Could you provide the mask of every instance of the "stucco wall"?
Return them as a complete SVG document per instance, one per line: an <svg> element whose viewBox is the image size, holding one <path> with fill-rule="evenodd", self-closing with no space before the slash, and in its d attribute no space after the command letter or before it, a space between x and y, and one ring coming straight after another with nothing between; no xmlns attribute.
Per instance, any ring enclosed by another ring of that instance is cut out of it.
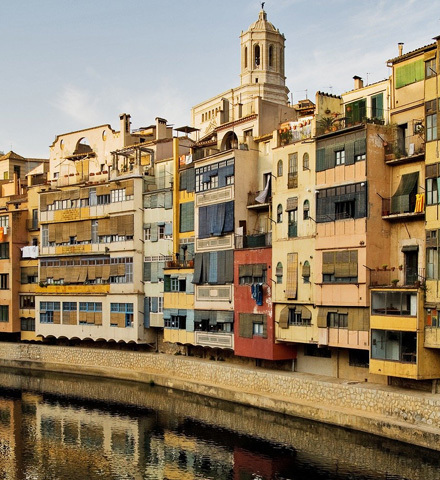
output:
<svg viewBox="0 0 440 480"><path fill-rule="evenodd" d="M13 366L103 376L147 382L153 380L158 384L257 407L361 430L434 449L440 450L440 395L409 391L391 387L341 381L333 378L294 373L245 368L229 364L179 356L110 350L26 344L0 343L0 365Z"/></svg>

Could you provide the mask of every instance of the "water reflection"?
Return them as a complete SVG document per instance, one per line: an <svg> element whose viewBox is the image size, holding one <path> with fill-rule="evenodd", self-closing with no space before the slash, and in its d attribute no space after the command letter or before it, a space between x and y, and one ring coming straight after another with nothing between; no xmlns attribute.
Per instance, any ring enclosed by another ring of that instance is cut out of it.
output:
<svg viewBox="0 0 440 480"><path fill-rule="evenodd" d="M0 375L0 443L0 479L17 480L86 479L130 479L134 480L155 479L181 480L198 479L228 480L377 479L415 479L434 480L440 477L440 463L435 452L405 445L371 436L302 420L152 386L52 374L22 374L15 371L2 371Z"/></svg>

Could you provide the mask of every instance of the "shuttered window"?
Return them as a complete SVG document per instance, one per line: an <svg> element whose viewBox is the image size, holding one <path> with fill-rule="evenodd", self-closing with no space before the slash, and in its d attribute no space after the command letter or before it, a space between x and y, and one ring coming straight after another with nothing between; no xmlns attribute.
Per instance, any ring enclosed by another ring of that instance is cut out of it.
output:
<svg viewBox="0 0 440 480"><path fill-rule="evenodd" d="M296 299L297 295L298 273L298 253L289 253L287 256L287 270L286 293L286 297L289 299Z"/></svg>
<svg viewBox="0 0 440 480"><path fill-rule="evenodd" d="M190 232L194 230L194 202L189 202L185 203L180 203L180 233L186 232Z"/></svg>

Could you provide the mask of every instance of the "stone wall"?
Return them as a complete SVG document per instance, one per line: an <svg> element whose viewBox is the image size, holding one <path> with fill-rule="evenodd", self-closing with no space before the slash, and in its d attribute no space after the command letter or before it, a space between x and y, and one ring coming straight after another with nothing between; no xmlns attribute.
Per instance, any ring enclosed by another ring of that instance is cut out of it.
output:
<svg viewBox="0 0 440 480"><path fill-rule="evenodd" d="M77 373L146 382L153 381L160 385L279 412L360 430L435 449L440 450L440 395L405 390L392 387L343 381L336 379L292 372L283 372L242 367L222 362L210 361L188 357L149 353L76 347L66 347L31 344L0 343L0 364L4 366L20 367L71 373Z"/></svg>

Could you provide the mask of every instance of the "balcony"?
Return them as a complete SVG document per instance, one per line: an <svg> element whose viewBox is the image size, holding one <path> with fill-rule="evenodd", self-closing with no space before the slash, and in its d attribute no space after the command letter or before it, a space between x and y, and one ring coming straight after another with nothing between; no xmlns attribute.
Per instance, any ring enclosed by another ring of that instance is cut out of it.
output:
<svg viewBox="0 0 440 480"><path fill-rule="evenodd" d="M234 349L234 333L215 333L199 331L195 332L195 344L197 345L206 346L214 348L223 348Z"/></svg>
<svg viewBox="0 0 440 480"><path fill-rule="evenodd" d="M408 136L397 141L391 142L386 142L384 145L385 162L390 165L413 162L414 161L419 161L424 159L425 151L425 145L424 138L418 134Z"/></svg>
<svg viewBox="0 0 440 480"><path fill-rule="evenodd" d="M382 219L389 221L398 221L403 220L405 221L423 219L425 215L425 198L423 193L419 194L402 195L401 198L395 198L398 196L394 196L390 198L382 198Z"/></svg>
<svg viewBox="0 0 440 480"><path fill-rule="evenodd" d="M419 288L424 288L426 272L425 268L409 268L404 269L403 265L396 267L389 267L385 265L374 269L369 269L370 275L370 286L373 287L379 286L388 288L392 286L396 287L398 284L404 287Z"/></svg>
<svg viewBox="0 0 440 480"><path fill-rule="evenodd" d="M237 235L235 237L235 248L239 249L246 248L258 248L267 247L272 245L272 232L268 232L266 233L260 233L258 234L241 236Z"/></svg>
<svg viewBox="0 0 440 480"><path fill-rule="evenodd" d="M167 261L166 264L166 268L171 269L189 269L194 268L194 260L186 260L174 259L176 260Z"/></svg>
<svg viewBox="0 0 440 480"><path fill-rule="evenodd" d="M271 191L262 190L257 192L248 192L247 208L254 210L269 210L272 200Z"/></svg>

